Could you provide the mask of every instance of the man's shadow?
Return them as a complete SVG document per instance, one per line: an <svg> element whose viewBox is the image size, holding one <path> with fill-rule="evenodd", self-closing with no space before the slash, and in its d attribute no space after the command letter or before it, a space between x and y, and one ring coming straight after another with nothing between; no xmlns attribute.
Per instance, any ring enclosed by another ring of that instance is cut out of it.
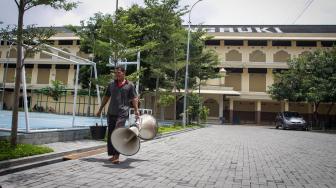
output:
<svg viewBox="0 0 336 188"><path fill-rule="evenodd" d="M114 168L127 169L136 168L133 166L131 166L131 163L136 162L142 162L147 161L149 160L144 160L132 158L127 158L119 163L120 164L114 164L109 160L105 158L83 158L85 159L80 159L80 160L88 162L98 162L103 163L104 168L105 167Z"/></svg>

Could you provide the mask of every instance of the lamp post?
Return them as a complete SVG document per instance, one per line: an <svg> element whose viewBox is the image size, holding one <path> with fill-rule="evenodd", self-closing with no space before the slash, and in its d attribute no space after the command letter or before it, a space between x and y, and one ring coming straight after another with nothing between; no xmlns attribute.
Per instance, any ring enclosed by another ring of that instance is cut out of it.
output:
<svg viewBox="0 0 336 188"><path fill-rule="evenodd" d="M223 66L222 68L220 68L219 72L221 76L220 81L220 86L223 87L225 83L225 79L226 73L227 72Z"/></svg>
<svg viewBox="0 0 336 188"><path fill-rule="evenodd" d="M189 12L188 17L188 29L187 46L187 51L186 64L185 79L184 98L183 115L183 126L185 127L187 123L186 113L187 101L188 83L188 72L189 56L189 52L190 34L190 25L191 23L190 18L191 12L194 6L202 0L197 0L192 6L188 12Z"/></svg>

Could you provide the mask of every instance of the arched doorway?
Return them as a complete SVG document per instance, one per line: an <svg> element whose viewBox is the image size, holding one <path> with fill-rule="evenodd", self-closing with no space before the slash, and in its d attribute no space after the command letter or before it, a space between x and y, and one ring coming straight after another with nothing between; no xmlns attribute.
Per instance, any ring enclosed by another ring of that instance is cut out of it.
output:
<svg viewBox="0 0 336 188"><path fill-rule="evenodd" d="M184 100L183 102L184 97L180 97L176 102L176 119L182 119L181 113L182 114L183 112L183 106Z"/></svg>
<svg viewBox="0 0 336 188"><path fill-rule="evenodd" d="M206 100L205 100L203 105L207 107L208 109L209 107L209 117L219 117L219 104L216 100L212 99L208 99Z"/></svg>

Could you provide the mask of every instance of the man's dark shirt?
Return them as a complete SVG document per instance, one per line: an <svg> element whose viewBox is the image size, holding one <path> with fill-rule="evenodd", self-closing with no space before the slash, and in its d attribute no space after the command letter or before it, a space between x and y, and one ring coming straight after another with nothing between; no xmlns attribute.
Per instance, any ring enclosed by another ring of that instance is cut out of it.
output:
<svg viewBox="0 0 336 188"><path fill-rule="evenodd" d="M111 82L108 86L106 90L105 95L110 97L110 103L108 109L108 115L116 116L121 117L127 117L128 115L129 110L131 101L133 99L137 96L134 85L130 82L126 80L126 82L123 86L119 87L118 86L117 82L116 80Z"/></svg>

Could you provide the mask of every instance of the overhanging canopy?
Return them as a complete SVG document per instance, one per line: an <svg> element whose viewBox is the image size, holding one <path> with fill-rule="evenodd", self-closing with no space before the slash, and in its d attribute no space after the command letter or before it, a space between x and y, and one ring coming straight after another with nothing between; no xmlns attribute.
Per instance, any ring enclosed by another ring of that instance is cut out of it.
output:
<svg viewBox="0 0 336 188"><path fill-rule="evenodd" d="M241 94L239 92L231 90L217 90L211 89L213 90L206 89L203 89L199 90L195 90L191 91L194 93L209 94L218 94L225 95L236 96L240 96ZM181 90L179 91L183 93L184 91L185 90Z"/></svg>

